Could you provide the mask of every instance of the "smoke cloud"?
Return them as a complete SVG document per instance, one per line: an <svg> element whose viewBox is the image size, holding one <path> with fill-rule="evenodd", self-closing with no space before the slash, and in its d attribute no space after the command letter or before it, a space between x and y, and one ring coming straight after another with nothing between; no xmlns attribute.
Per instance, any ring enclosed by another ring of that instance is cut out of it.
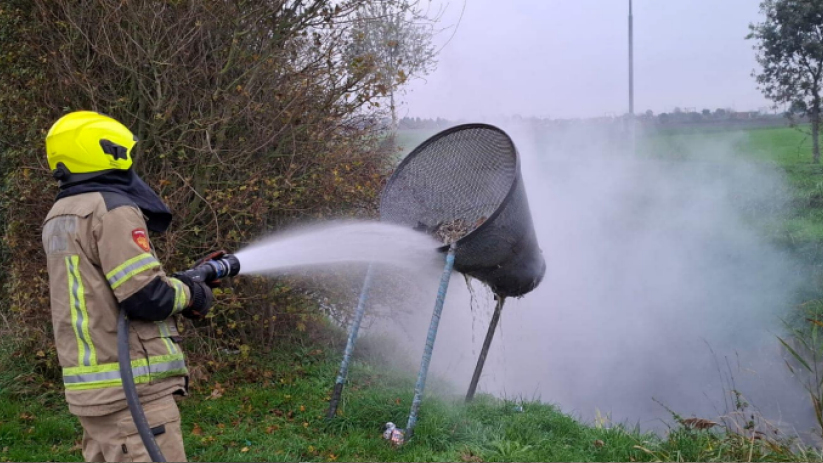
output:
<svg viewBox="0 0 823 463"><path fill-rule="evenodd" d="M502 124L520 149L525 183L539 240L548 268L541 286L521 299L507 301L478 390L507 398L534 399L556 404L564 411L588 421L605 414L613 421L657 430L672 418L663 405L682 415L715 419L735 409L728 399L732 389L738 390L763 416L790 432L804 433L814 425L808 397L786 366L776 337L783 329L781 318L787 316L803 283L801 266L763 234L760 217L772 216L790 207L784 179L776 168L747 161L735 151L735 140L692 142L680 151L687 155L674 160L652 156L635 157L614 148L606 136L590 126L548 133ZM450 380L458 392L467 388L494 304L488 291L473 283L475 301L460 275L453 276L435 348L432 372ZM377 308L393 314L374 323L371 331L387 333L411 349L411 356L419 359L434 302L439 274L415 276L415 296Z"/></svg>

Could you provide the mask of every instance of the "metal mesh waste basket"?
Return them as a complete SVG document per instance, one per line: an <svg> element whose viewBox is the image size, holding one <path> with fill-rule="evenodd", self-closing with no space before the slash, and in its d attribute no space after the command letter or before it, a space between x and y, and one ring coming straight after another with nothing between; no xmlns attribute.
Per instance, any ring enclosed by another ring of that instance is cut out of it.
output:
<svg viewBox="0 0 823 463"><path fill-rule="evenodd" d="M433 234L444 241L444 252L452 242L456 243L455 270L485 282L499 297L523 296L539 284L545 272L545 263L538 245L522 179L518 154L510 137L497 127L485 124L465 124L448 129L425 141L404 159L389 180L382 195L380 209L381 220L407 226Z"/></svg>

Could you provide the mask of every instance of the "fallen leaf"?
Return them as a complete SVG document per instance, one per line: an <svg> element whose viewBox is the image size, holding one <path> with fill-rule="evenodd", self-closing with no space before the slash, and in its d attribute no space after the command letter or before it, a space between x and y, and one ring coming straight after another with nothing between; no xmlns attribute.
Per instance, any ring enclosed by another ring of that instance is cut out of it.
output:
<svg viewBox="0 0 823 463"><path fill-rule="evenodd" d="M605 445L604 441L598 439L593 442L593 443L595 447L599 448L604 446Z"/></svg>
<svg viewBox="0 0 823 463"><path fill-rule="evenodd" d="M199 365L194 365L188 368L191 382L198 383L208 381L209 377L207 373L205 368Z"/></svg>
<svg viewBox="0 0 823 463"><path fill-rule="evenodd" d="M249 447L242 447L240 451L245 453L249 451Z"/></svg>
<svg viewBox="0 0 823 463"><path fill-rule="evenodd" d="M460 461L466 463L478 463L484 461L476 454L472 450L467 450L460 454Z"/></svg>
<svg viewBox="0 0 823 463"><path fill-rule="evenodd" d="M683 420L683 424L688 428L701 430L705 429L709 429L717 425L718 423L710 420L699 418L689 418Z"/></svg>
<svg viewBox="0 0 823 463"><path fill-rule="evenodd" d="M220 383L215 383L215 384L210 396L211 399L216 399L222 397L225 391L225 390L221 385Z"/></svg>
<svg viewBox="0 0 823 463"><path fill-rule="evenodd" d="M198 423L195 423L192 431L190 433L197 436L202 435L202 430Z"/></svg>

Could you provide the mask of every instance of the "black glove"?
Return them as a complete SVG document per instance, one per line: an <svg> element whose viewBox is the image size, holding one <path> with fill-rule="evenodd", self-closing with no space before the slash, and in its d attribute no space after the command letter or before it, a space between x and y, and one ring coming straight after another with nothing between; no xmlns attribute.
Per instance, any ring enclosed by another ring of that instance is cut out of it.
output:
<svg viewBox="0 0 823 463"><path fill-rule="evenodd" d="M214 299L211 288L204 282L195 282L189 277L183 273L177 273L171 276L177 279L190 288L191 296L189 306L180 313L184 316L193 319L201 319L205 317L214 303Z"/></svg>

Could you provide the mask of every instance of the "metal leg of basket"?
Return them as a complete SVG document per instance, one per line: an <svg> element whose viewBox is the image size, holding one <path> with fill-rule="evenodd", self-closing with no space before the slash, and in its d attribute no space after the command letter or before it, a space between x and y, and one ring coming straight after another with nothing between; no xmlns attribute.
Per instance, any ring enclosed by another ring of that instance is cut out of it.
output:
<svg viewBox="0 0 823 463"><path fill-rule="evenodd" d="M350 361L358 334L361 322L365 312L365 309L373 277L373 266L371 263L368 268L360 294L354 317L350 327L349 334L343 357L332 394L329 407L327 414L327 418L331 419L336 415L344 384L346 379Z"/></svg>
<svg viewBox="0 0 823 463"><path fill-rule="evenodd" d="M455 256L455 245L452 244L446 257L446 261L442 275L435 305L426 341L420 368L416 384L410 413L405 431L405 440L407 441L412 437L413 431L417 421L417 416L422 399L434 345L450 279L454 264Z"/></svg>
<svg viewBox="0 0 823 463"><path fill-rule="evenodd" d="M465 400L469 402L473 400L476 390L487 356L491 343L495 334L505 300L505 297L495 296L497 303L480 353Z"/></svg>

